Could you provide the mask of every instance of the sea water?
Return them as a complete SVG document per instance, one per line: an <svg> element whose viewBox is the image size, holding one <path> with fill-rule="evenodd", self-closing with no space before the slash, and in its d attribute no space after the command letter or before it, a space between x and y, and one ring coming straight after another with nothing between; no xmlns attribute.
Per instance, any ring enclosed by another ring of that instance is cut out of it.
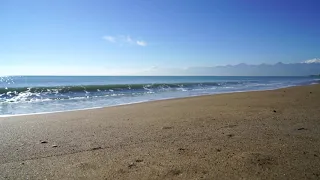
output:
<svg viewBox="0 0 320 180"><path fill-rule="evenodd" d="M47 112L66 111L102 107L166 99L186 97L203 95L236 92L276 89L286 87L304 85L319 83L319 79L308 77L244 77L196 76L12 76L10 77L0 77L0 116L41 113Z"/></svg>

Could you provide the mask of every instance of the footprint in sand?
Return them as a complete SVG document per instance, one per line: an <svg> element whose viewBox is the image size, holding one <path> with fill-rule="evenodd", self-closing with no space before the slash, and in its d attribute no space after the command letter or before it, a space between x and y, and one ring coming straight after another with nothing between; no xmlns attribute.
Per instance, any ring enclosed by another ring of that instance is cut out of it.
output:
<svg viewBox="0 0 320 180"><path fill-rule="evenodd" d="M74 167L75 167L82 170L82 171L93 170L97 169L97 166L95 164L83 162L81 162L74 165Z"/></svg>
<svg viewBox="0 0 320 180"><path fill-rule="evenodd" d="M277 164L276 158L271 155L258 152L242 152L244 153L237 154L230 159L230 165L231 165L237 168L243 168L252 171L262 169L260 170L267 169L268 169Z"/></svg>
<svg viewBox="0 0 320 180"><path fill-rule="evenodd" d="M166 175L166 177L169 177L178 176L182 174L182 171L177 169L171 169L171 171L170 169Z"/></svg>
<svg viewBox="0 0 320 180"><path fill-rule="evenodd" d="M228 126L224 126L224 128L233 128L239 126L237 125L226 125Z"/></svg>

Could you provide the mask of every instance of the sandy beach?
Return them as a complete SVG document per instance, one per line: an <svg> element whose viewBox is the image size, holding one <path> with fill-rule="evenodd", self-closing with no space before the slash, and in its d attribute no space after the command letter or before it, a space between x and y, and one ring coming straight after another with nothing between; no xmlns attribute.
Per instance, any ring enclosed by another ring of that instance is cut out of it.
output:
<svg viewBox="0 0 320 180"><path fill-rule="evenodd" d="M0 179L320 179L320 85L313 85L268 91L235 93L167 100L81 111L0 118Z"/></svg>

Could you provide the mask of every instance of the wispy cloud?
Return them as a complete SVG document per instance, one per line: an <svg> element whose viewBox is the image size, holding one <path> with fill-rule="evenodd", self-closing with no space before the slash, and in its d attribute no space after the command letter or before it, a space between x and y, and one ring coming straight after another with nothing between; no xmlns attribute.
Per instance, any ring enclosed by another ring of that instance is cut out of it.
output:
<svg viewBox="0 0 320 180"><path fill-rule="evenodd" d="M103 36L103 39L113 43L117 42L116 41L115 37L111 36Z"/></svg>
<svg viewBox="0 0 320 180"><path fill-rule="evenodd" d="M125 40L129 43L132 43L133 41L131 37L129 36L127 36Z"/></svg>
<svg viewBox="0 0 320 180"><path fill-rule="evenodd" d="M111 43L115 43L121 45L133 45L144 46L142 47L147 46L147 42L145 42L145 41L133 38L131 36L127 35L110 36L109 35L107 36L103 36L103 39Z"/></svg>
<svg viewBox="0 0 320 180"><path fill-rule="evenodd" d="M144 41L136 41L137 45L142 46L146 46L148 44Z"/></svg>

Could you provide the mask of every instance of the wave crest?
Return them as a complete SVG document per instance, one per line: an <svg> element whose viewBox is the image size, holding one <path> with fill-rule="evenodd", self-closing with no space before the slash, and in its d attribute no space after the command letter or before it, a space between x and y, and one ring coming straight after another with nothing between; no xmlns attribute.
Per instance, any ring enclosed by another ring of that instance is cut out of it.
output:
<svg viewBox="0 0 320 180"><path fill-rule="evenodd" d="M106 85L97 85L75 86L34 87L3 88L0 88L0 102L26 102L44 100L61 100L77 98L87 98L104 96L120 96L129 95L133 96L139 94L148 94L157 92L170 91L186 91L193 90L210 88L222 86L231 86L246 83L244 82L205 82L203 83L173 83L151 84L128 84Z"/></svg>

